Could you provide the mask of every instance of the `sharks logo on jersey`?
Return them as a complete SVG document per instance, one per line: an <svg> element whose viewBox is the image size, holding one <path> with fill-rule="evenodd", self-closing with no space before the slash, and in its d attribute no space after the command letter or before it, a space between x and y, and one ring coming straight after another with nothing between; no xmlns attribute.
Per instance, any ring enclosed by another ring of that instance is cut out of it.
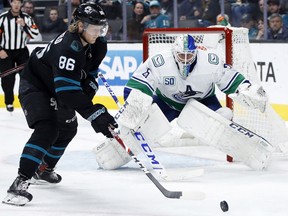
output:
<svg viewBox="0 0 288 216"><path fill-rule="evenodd" d="M70 46L72 49L73 50L77 52L80 52L82 49L82 44L78 41L74 40L71 44Z"/></svg>
<svg viewBox="0 0 288 216"><path fill-rule="evenodd" d="M188 85L186 86L186 90L185 92L181 92L174 94L173 93L173 97L177 100L181 102L186 102L191 98L193 98L198 99L197 94L202 94L202 92L196 91L194 91L190 85Z"/></svg>

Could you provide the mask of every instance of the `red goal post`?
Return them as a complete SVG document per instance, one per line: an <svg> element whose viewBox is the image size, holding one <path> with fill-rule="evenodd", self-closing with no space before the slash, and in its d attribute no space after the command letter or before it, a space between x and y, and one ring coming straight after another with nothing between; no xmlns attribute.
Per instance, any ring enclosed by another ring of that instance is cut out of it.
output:
<svg viewBox="0 0 288 216"><path fill-rule="evenodd" d="M171 47L177 35L186 33L194 37L196 45L201 46L201 45L216 49L221 49L219 53L222 53L226 63L231 65L248 79L252 84L256 83L261 84L259 79L257 73L251 54L247 28L236 28L232 27L214 26L216 27L200 28L172 28L150 29L145 29L143 36L143 61L162 50ZM236 103L233 104L231 99L226 96L226 106L232 108L234 113L233 120L263 137L273 145L288 145L288 140L287 129L285 123L272 108L270 105L263 114L258 109L248 109Z"/></svg>

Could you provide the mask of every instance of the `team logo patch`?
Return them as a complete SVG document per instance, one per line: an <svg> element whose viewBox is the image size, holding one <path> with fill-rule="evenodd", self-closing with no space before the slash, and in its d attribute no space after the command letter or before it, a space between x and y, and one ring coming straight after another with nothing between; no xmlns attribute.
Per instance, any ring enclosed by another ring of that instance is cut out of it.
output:
<svg viewBox="0 0 288 216"><path fill-rule="evenodd" d="M163 65L164 65L165 62L163 56L159 54L159 55L154 56L152 59L152 61L155 67L159 67Z"/></svg>
<svg viewBox="0 0 288 216"><path fill-rule="evenodd" d="M176 84L176 78L173 76L164 76L163 79L164 85L169 86L175 86Z"/></svg>
<svg viewBox="0 0 288 216"><path fill-rule="evenodd" d="M91 6L88 6L84 8L84 12L87 14L91 14L93 10Z"/></svg>
<svg viewBox="0 0 288 216"><path fill-rule="evenodd" d="M181 92L174 94L173 95L174 99L175 99L181 102L187 102L190 98L194 98L195 99L200 98L201 94L203 94L203 92L198 91L194 91L190 85L187 85L186 88L185 92Z"/></svg>
<svg viewBox="0 0 288 216"><path fill-rule="evenodd" d="M82 49L82 44L78 41L74 40L71 44L70 46L72 49L73 50L77 52L80 52Z"/></svg>
<svg viewBox="0 0 288 216"><path fill-rule="evenodd" d="M217 65L219 64L219 58L216 54L212 53L209 53L208 56L208 62L212 64Z"/></svg>

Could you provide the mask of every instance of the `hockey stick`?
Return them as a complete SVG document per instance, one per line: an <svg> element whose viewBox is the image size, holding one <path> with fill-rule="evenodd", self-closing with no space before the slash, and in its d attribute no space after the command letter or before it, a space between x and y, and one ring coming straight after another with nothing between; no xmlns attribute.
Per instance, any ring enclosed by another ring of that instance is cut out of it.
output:
<svg viewBox="0 0 288 216"><path fill-rule="evenodd" d="M167 178L167 174L165 169L163 165L156 159L156 156L151 147L146 140L142 133L138 132L136 133L140 135L143 140L141 141L145 141L147 146L149 150L149 156L148 156L146 151L144 148L143 150L146 157L150 163L152 167L160 176L161 177L165 179ZM119 109L122 107L122 106L119 101L113 90L111 88L106 79L102 73L98 73L98 75L102 81L105 86L107 90L110 94L114 101L117 105ZM132 134L136 137L135 131L133 130L131 130ZM151 159L151 155L153 155L152 162ZM139 141L137 138L136 140L139 142ZM139 143L140 145L142 144L140 143Z"/></svg>
<svg viewBox="0 0 288 216"><path fill-rule="evenodd" d="M167 172L163 165L158 161L157 160L158 164L152 163L156 161L155 160L151 161L151 156L150 154L150 158L146 153L144 153L146 157L152 166L152 167L161 178L167 181L172 180L179 180L190 179L196 177L202 176L204 172L204 169L185 170L185 172L182 172L181 174L175 172ZM102 73L98 73L98 75L102 81L105 86L107 90L110 94L114 101L117 105L120 110L121 106L121 105L117 97L112 89L108 83L106 79ZM151 147L147 144L149 147L150 152L156 159L156 157ZM130 131L134 134L135 132L134 130ZM141 136L145 139L143 135L141 133ZM183 173L185 174L183 175L182 173Z"/></svg>
<svg viewBox="0 0 288 216"><path fill-rule="evenodd" d="M23 69L25 65L25 63L20 65L5 71L2 73L0 73L0 78L2 78L14 73L15 73Z"/></svg>
<svg viewBox="0 0 288 216"><path fill-rule="evenodd" d="M172 191L168 190L161 185L161 184L149 171L141 162L131 150L127 145L125 145L123 141L118 135L115 131L110 128L109 129L113 136L117 141L125 150L133 160L134 162L138 164L140 168L152 182L160 191L165 197L173 199L184 199L197 200L201 200L205 198L206 197L205 193L196 191L191 191L187 193L185 193L181 191Z"/></svg>

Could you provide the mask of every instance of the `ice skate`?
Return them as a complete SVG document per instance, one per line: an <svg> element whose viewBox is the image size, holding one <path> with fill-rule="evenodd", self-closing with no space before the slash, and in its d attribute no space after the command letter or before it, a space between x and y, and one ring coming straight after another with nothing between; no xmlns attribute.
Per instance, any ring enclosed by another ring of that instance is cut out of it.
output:
<svg viewBox="0 0 288 216"><path fill-rule="evenodd" d="M62 178L60 175L55 172L54 173L54 168L50 168L45 164L46 165L41 165L33 177L36 181L36 182L40 181L44 181L46 182L55 184L61 182Z"/></svg>
<svg viewBox="0 0 288 216"><path fill-rule="evenodd" d="M28 179L21 175L19 175L15 180L7 191L7 196L3 199L2 203L19 206L23 206L27 203L31 201L33 197L27 190L29 186L29 184Z"/></svg>

